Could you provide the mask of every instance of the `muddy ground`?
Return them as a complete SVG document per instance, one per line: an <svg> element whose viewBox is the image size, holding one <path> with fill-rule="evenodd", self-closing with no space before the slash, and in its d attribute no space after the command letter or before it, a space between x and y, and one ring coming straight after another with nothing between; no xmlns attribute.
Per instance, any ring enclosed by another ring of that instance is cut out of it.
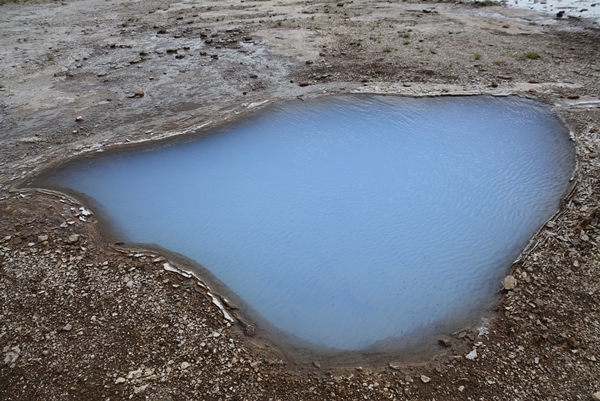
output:
<svg viewBox="0 0 600 401"><path fill-rule="evenodd" d="M595 22L499 7L457 3L349 1L156 1L84 0L64 2L36 1L0 4L0 349L0 398L7 400L112 400L131 399L168 400L386 400L591 400L600 389L600 262L597 249L600 238L599 184L600 110L600 26ZM26 186L42 169L80 155L126 145L205 130L280 100L295 100L328 94L361 92L429 96L468 94L518 95L550 104L570 129L579 166L560 210L541 230L509 272L517 280L515 289L504 290L486 335L468 327L443 337L446 343L419 360L390 356L334 365L328 358L297 359L252 332L258 331L202 281L171 270L171 261L153 251L126 248L110 242L93 214L72 198Z"/></svg>

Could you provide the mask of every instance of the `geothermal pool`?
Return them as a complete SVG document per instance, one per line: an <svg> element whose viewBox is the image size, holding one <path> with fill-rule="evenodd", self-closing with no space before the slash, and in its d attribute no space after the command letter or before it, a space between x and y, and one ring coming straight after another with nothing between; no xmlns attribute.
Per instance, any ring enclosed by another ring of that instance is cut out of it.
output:
<svg viewBox="0 0 600 401"><path fill-rule="evenodd" d="M521 98L472 97L412 98L370 95L346 95L280 104L187 142L171 142L152 149L100 154L91 159L79 160L46 174L40 185L82 195L115 229L116 236L128 242L155 244L190 258L205 267L252 310L280 330L311 344L343 350L365 350L474 313L501 288L500 281L533 235L557 209L574 167L574 152L566 127L546 106Z"/></svg>

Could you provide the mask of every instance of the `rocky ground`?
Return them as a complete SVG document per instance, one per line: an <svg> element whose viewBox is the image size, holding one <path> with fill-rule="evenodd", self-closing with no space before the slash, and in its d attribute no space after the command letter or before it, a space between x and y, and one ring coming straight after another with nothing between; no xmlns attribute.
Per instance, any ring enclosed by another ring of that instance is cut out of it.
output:
<svg viewBox="0 0 600 401"><path fill-rule="evenodd" d="M156 1L59 1L2 2L0 9L0 345L0 398L8 400L112 400L129 399L170 400L347 400L370 399L429 400L591 400L600 389L600 261L597 249L600 238L600 161L600 31L598 23L500 7L458 3L349 1ZM299 361L252 334L253 328L201 279L180 271L159 253L110 244L94 214L72 198L26 186L44 168L76 156L114 147L190 134L242 116L275 101L357 91L424 96L472 94L515 94L550 104L570 129L579 165L560 211L545 225L510 271L515 287L508 285L485 334L469 328L447 335L434 356L411 361L395 358L365 359L362 363L332 364L327 358Z"/></svg>

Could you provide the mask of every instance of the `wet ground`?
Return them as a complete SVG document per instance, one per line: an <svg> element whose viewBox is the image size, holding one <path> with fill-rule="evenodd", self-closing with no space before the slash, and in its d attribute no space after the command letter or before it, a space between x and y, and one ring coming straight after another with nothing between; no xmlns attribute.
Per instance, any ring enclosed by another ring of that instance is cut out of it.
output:
<svg viewBox="0 0 600 401"><path fill-rule="evenodd" d="M93 1L8 3L0 6L0 282L0 346L3 350L0 372L0 393L4 399L283 399L503 399L542 400L589 399L600 389L598 293L600 286L597 244L600 239L598 205L598 152L600 129L600 34L595 22L522 10L449 3L220 1L216 2ZM541 230L511 270L517 286L502 291L496 314L483 331L466 327L441 339L443 344L423 357L384 356L332 365L327 358L292 359L258 335L241 314L196 280L165 269L166 258L155 251L125 249L108 241L97 220L75 200L26 188L26 182L48 166L88 152L189 133L238 118L274 101L349 92L388 93L424 96L464 94L514 94L550 104L571 130L579 165L560 212Z"/></svg>

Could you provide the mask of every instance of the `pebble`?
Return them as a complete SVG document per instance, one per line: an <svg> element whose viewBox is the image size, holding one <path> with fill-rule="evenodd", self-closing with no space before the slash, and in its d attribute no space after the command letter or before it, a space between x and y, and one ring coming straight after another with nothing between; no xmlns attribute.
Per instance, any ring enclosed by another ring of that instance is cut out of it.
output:
<svg viewBox="0 0 600 401"><path fill-rule="evenodd" d="M445 339L441 339L437 342L441 345L445 347L451 347L452 345L452 344L449 340Z"/></svg>
<svg viewBox="0 0 600 401"><path fill-rule="evenodd" d="M68 332L72 330L72 325L70 324L66 324L62 329L62 331Z"/></svg>
<svg viewBox="0 0 600 401"><path fill-rule="evenodd" d="M301 81L299 84L299 86L304 87L309 85L309 82L307 81Z"/></svg>
<svg viewBox="0 0 600 401"><path fill-rule="evenodd" d="M76 121L78 122L83 121L83 117L81 116L77 116L75 120Z"/></svg>
<svg viewBox="0 0 600 401"><path fill-rule="evenodd" d="M133 96L133 97L137 97L140 98L144 97L145 94L143 90L141 89L137 89L139 90L136 90Z"/></svg>
<svg viewBox="0 0 600 401"><path fill-rule="evenodd" d="M107 75L107 72L105 71L101 71L97 73L98 78L99 77L103 77Z"/></svg>
<svg viewBox="0 0 600 401"><path fill-rule="evenodd" d="M121 384L127 381L126 380L126 379L122 377L120 377L115 380L115 384Z"/></svg>
<svg viewBox="0 0 600 401"><path fill-rule="evenodd" d="M596 401L600 401L600 391L597 391L599 392L595 392L592 396L592 399Z"/></svg>
<svg viewBox="0 0 600 401"><path fill-rule="evenodd" d="M190 365L190 363L186 362L182 362L180 368L182 369L180 370L184 370L187 369Z"/></svg>
<svg viewBox="0 0 600 401"><path fill-rule="evenodd" d="M477 358L477 351L478 350L474 349L472 351L468 353L465 357L466 359L473 360Z"/></svg>
<svg viewBox="0 0 600 401"><path fill-rule="evenodd" d="M423 383L429 383L431 380L431 378L427 376L423 375L422 374L420 378Z"/></svg>
<svg viewBox="0 0 600 401"><path fill-rule="evenodd" d="M315 368L320 369L321 365L319 362L315 361L314 360L313 364Z"/></svg>
<svg viewBox="0 0 600 401"><path fill-rule="evenodd" d="M67 239L67 243L69 244L73 244L78 242L80 237L78 234L71 234Z"/></svg>
<svg viewBox="0 0 600 401"><path fill-rule="evenodd" d="M149 385L150 384L146 384L138 387L134 387L134 394L138 394L143 392Z"/></svg>
<svg viewBox="0 0 600 401"><path fill-rule="evenodd" d="M514 290L517 284L517 280L512 275L508 275L502 280L502 284L505 290Z"/></svg>

